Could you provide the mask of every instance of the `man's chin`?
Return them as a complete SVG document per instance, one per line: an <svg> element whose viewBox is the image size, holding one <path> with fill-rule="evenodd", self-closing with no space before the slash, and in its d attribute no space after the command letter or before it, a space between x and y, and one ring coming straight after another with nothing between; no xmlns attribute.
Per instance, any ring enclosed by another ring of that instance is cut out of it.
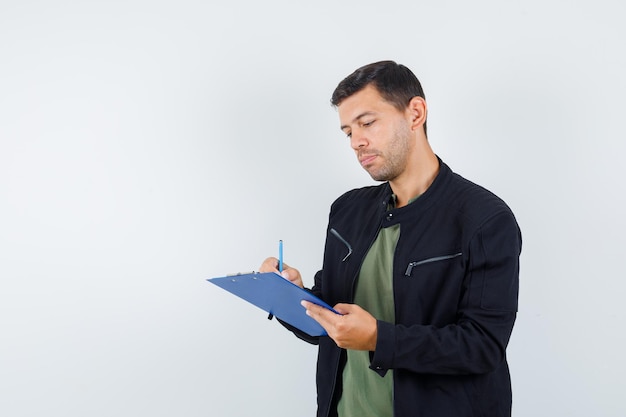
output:
<svg viewBox="0 0 626 417"><path fill-rule="evenodd" d="M389 180L388 175L386 175L383 173L377 172L367 171L371 178L375 181L384 182Z"/></svg>

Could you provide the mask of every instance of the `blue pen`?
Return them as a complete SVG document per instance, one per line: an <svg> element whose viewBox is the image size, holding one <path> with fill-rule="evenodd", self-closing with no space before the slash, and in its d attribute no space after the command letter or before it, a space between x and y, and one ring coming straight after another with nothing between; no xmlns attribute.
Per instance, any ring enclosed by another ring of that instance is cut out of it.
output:
<svg viewBox="0 0 626 417"><path fill-rule="evenodd" d="M283 273L283 241L279 239L279 249L278 264L278 268L279 272ZM274 316L272 312L270 312L268 316L268 320L272 320Z"/></svg>
<svg viewBox="0 0 626 417"><path fill-rule="evenodd" d="M283 241L281 240L279 240L279 251L278 266L279 272L283 272Z"/></svg>

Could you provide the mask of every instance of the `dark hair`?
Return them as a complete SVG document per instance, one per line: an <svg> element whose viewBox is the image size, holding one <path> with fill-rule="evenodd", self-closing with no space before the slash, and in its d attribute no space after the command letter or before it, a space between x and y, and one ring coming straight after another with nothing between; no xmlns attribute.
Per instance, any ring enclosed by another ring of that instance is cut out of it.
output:
<svg viewBox="0 0 626 417"><path fill-rule="evenodd" d="M331 102L334 107L339 106L341 102L371 84L376 88L383 98L399 110L404 111L412 98L418 96L425 99L425 95L419 81L412 71L406 67L393 61L382 61L370 64L359 68L339 83L332 95ZM426 122L424 122L424 132L426 132Z"/></svg>

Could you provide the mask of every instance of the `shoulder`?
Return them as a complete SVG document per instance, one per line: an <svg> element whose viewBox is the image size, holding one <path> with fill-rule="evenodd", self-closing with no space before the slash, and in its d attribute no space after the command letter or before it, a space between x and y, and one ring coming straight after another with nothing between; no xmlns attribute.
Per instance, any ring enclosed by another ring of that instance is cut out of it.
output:
<svg viewBox="0 0 626 417"><path fill-rule="evenodd" d="M476 211L510 211L508 205L499 197L488 189L469 180L455 173L452 172L448 192L449 198L453 199L460 209L466 210L471 212Z"/></svg>
<svg viewBox="0 0 626 417"><path fill-rule="evenodd" d="M495 220L505 218L517 229L517 224L515 217L512 211L505 201L486 188L467 179L458 174L451 172L450 179L447 186L443 203L447 205L452 210L456 212L455 214L462 219L464 223L472 229L481 228L486 224Z"/></svg>

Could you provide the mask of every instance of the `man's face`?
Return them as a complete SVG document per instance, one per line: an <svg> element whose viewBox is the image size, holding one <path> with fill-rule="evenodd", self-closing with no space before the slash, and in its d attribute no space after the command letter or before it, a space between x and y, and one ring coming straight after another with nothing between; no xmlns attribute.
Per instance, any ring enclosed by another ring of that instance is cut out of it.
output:
<svg viewBox="0 0 626 417"><path fill-rule="evenodd" d="M354 150L360 163L373 179L379 181L391 181L398 177L405 169L408 162L408 156L413 146L411 140L412 134L407 114L400 111L390 103L384 100L375 87L369 85L346 99L339 105L338 109L342 131L350 138L351 146Z"/></svg>

